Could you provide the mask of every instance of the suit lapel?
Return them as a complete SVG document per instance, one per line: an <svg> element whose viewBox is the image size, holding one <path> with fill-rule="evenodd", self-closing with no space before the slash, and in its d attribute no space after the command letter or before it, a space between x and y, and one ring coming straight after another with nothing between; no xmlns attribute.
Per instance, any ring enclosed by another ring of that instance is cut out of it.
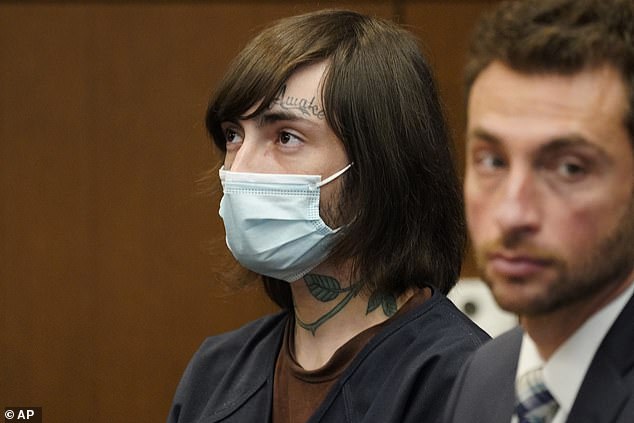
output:
<svg viewBox="0 0 634 423"><path fill-rule="evenodd" d="M626 376L633 371L634 363L634 327L632 323L634 318L634 296L628 302L600 345L577 395L567 421L573 423L589 423L630 422L629 417L621 416L627 402L634 400L632 391L631 378L628 386Z"/></svg>
<svg viewBox="0 0 634 423"><path fill-rule="evenodd" d="M478 361L473 366L476 372L470 375L471 381L470 393L474 398L469 402L472 409L469 413L473 419L463 421L471 421L481 423L509 423L514 412L515 400L515 378L519 352L523 334L521 328L517 327L484 345L474 358Z"/></svg>
<svg viewBox="0 0 634 423"><path fill-rule="evenodd" d="M491 411L492 413L490 423L509 423L513 415L515 408L515 368L511 376L506 374L504 379L500 381L499 387L502 389L496 399Z"/></svg>
<svg viewBox="0 0 634 423"><path fill-rule="evenodd" d="M501 373L504 378L499 380L499 386L502 390L495 405L494 414L492 417L496 423L509 423L514 412L516 399L515 392L515 378L516 374L520 348L522 342L523 332L519 327L511 332L511 336L508 345L508 351L504 351L504 355L500 354L500 361ZM507 357L504 361L501 357Z"/></svg>

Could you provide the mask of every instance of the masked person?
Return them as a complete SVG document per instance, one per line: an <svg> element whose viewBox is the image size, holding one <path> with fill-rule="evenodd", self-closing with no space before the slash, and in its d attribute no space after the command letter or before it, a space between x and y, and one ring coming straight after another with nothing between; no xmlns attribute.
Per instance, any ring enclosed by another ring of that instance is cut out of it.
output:
<svg viewBox="0 0 634 423"><path fill-rule="evenodd" d="M634 3L630 0L528 0L502 3L477 27L467 67L468 111L465 196L468 224L481 271L500 307L519 315L521 326L484 345L463 370L448 405L446 422L493 423L525 422L560 423L634 423Z"/></svg>
<svg viewBox="0 0 634 423"><path fill-rule="evenodd" d="M225 224L227 245L240 264L262 276L268 294L284 311L205 341L188 366L175 395L168 422L402 422L437 421L460 364L488 337L444 297L459 275L465 234L459 186L453 169L448 136L432 75L413 38L395 24L347 11L322 11L281 20L255 37L237 57L212 98L205 121L215 144L225 155L219 175L224 190L219 212Z"/></svg>

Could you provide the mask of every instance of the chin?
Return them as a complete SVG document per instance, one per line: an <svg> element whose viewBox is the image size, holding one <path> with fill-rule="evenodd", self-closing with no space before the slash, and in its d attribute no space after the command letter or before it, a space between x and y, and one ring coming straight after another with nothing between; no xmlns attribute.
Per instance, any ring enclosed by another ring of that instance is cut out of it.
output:
<svg viewBox="0 0 634 423"><path fill-rule="evenodd" d="M542 281L534 280L526 280L510 279L497 276L487 276L483 278L489 287L495 300L500 308L511 313L519 315L533 315L546 313L553 310L554 305L554 300L551 296L547 284Z"/></svg>

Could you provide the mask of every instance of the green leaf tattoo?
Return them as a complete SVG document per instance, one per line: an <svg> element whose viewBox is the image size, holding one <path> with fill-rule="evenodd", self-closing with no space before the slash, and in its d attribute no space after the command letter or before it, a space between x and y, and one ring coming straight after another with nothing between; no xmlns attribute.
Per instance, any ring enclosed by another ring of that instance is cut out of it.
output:
<svg viewBox="0 0 634 423"><path fill-rule="evenodd" d="M357 282L348 287L342 288L340 282L336 279L330 276L314 274L309 274L304 277L304 281L310 292L313 297L321 302L329 302L334 300L343 293L346 293L345 297L329 311L318 319L311 323L304 322L296 315L296 320L299 326L311 332L313 336L318 328L342 310L350 301L354 297L358 294L361 289L361 283ZM383 312L386 316L390 317L396 313L398 309L396 299L393 294L384 294L377 291L372 294L369 300L366 315L372 312L381 306Z"/></svg>
<svg viewBox="0 0 634 423"><path fill-rule="evenodd" d="M372 312L381 305L383 296L378 293L379 292L374 292L371 296L369 300L367 309L366 310L366 315Z"/></svg>
<svg viewBox="0 0 634 423"><path fill-rule="evenodd" d="M304 278L306 284L312 296L322 302L328 302L333 300L339 296L343 292L350 291L351 288L346 288L342 289L338 280L329 276L312 274L308 274Z"/></svg>
<svg viewBox="0 0 634 423"><path fill-rule="evenodd" d="M333 317L345 307L353 297L357 295L361 288L361 283L352 284L348 287L342 289L338 280L329 276L310 274L303 277L312 296L322 302L328 302L333 300L338 297L341 293L346 293L345 297L328 312L312 323L303 322L296 314L296 320L299 326L309 331L314 336L317 329L327 321Z"/></svg>
<svg viewBox="0 0 634 423"><path fill-rule="evenodd" d="M383 300L381 304L382 306L383 311L386 316L390 317L396 313L398 309L396 301L396 298L391 294L387 294L383 296Z"/></svg>
<svg viewBox="0 0 634 423"><path fill-rule="evenodd" d="M392 294L383 294L379 292L375 291L371 296L369 300L367 309L366 310L366 315L372 312L381 306L384 314L389 317L395 314L398 308L397 306L396 299Z"/></svg>

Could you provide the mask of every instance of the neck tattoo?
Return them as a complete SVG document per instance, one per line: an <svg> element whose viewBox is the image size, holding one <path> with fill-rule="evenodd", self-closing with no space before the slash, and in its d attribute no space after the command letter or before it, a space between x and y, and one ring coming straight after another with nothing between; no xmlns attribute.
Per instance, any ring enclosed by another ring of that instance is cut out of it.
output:
<svg viewBox="0 0 634 423"><path fill-rule="evenodd" d="M310 331L313 336L318 328L337 314L349 303L351 299L358 295L362 287L360 282L354 283L347 287L342 288L340 282L336 279L329 276L313 274L304 275L304 281L313 297L321 302L329 302L334 300L344 293L345 295L332 309L313 322L307 323L301 320L296 311L295 315L298 325L304 329ZM391 294L375 292L369 298L366 315L372 312L381 306L384 314L389 317L395 314L397 310L396 298Z"/></svg>

